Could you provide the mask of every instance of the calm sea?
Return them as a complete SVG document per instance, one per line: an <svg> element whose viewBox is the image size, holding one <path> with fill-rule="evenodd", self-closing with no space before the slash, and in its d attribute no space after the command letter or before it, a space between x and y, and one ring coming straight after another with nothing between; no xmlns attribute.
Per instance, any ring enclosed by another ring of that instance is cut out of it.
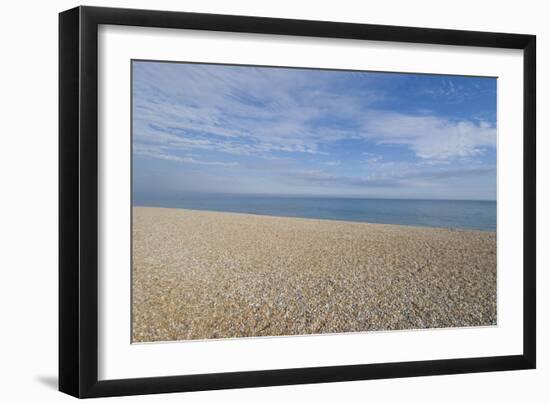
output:
<svg viewBox="0 0 550 404"><path fill-rule="evenodd" d="M496 201L430 200L372 199L317 197L302 197L223 195L189 195L187 196L158 199L147 197L134 196L133 206L146 206L230 212L277 216L323 219L418 226L423 226L492 231L496 231Z"/></svg>

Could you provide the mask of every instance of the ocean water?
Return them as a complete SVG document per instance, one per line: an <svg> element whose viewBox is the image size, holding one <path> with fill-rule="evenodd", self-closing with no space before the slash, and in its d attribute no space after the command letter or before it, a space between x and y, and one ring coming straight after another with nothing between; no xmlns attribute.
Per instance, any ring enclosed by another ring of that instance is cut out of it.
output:
<svg viewBox="0 0 550 404"><path fill-rule="evenodd" d="M417 226L422 226L491 231L496 231L496 201L432 200L374 199L319 197L294 197L243 195L213 195L199 194L164 198L146 197L134 195L133 206L146 206L230 212L277 216L323 219Z"/></svg>

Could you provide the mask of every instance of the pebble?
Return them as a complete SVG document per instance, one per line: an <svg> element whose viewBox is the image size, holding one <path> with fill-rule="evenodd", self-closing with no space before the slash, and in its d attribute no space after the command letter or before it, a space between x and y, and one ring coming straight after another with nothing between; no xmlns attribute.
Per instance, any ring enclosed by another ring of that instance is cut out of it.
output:
<svg viewBox="0 0 550 404"><path fill-rule="evenodd" d="M134 342L289 335L496 325L496 233L487 232L277 217L191 210L135 207L133 211L133 274L132 297Z"/></svg>

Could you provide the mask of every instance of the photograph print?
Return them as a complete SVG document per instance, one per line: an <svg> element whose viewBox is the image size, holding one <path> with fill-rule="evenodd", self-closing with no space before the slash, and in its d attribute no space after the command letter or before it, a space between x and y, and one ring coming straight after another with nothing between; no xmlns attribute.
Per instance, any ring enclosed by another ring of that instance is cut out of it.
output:
<svg viewBox="0 0 550 404"><path fill-rule="evenodd" d="M496 170L497 136L497 78L487 77L234 65L132 60L132 339L133 343L366 332L497 326L497 181Z"/></svg>

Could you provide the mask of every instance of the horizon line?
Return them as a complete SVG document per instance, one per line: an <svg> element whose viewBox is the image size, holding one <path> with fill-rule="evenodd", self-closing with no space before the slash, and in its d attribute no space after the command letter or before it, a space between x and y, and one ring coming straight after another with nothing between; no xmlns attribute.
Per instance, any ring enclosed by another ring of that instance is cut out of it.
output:
<svg viewBox="0 0 550 404"><path fill-rule="evenodd" d="M192 192L184 192L178 195L171 195L170 199L178 200L187 196L205 195L203 196L216 195L248 197L264 197L309 198L342 199L356 199L379 200L400 200L423 201L460 201L483 202L497 202L497 199L482 199L460 198L415 197L380 197L372 196L350 195L343 195L309 194L286 194L242 192L201 192L194 191ZM132 204L136 196L139 196L140 192L132 193ZM155 199L163 199L168 196L160 196Z"/></svg>

